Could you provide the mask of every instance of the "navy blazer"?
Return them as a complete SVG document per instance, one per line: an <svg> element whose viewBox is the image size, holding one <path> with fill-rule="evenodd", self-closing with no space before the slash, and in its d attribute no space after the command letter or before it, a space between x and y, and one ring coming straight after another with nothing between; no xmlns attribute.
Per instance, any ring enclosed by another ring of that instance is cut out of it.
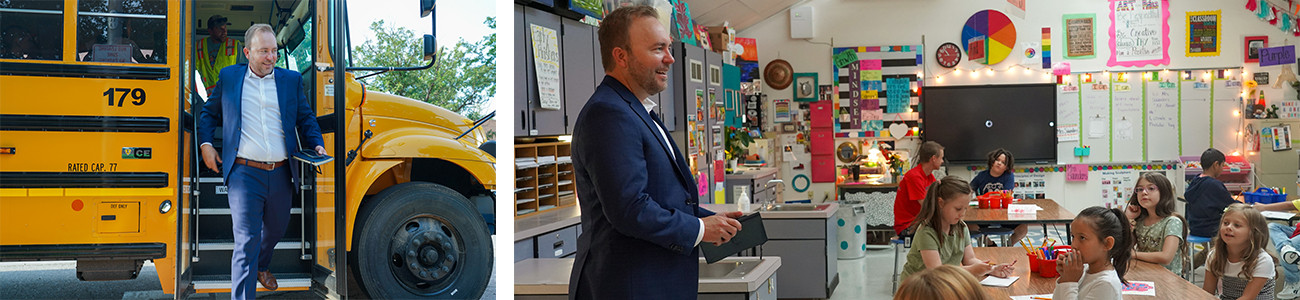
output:
<svg viewBox="0 0 1300 300"><path fill-rule="evenodd" d="M583 108L575 123L572 152L583 231L579 239L569 287L571 299L696 299L698 287L698 249L694 244L700 229L699 218L714 214L700 207L697 186L683 156L671 140L666 142L643 105L622 83L607 75Z"/></svg>
<svg viewBox="0 0 1300 300"><path fill-rule="evenodd" d="M229 175L232 168L240 145L242 92L244 78L250 70L246 63L224 67L220 72L218 81L201 112L198 135L200 144L213 142L213 132L216 127L222 127L223 148L221 152L221 166L223 181L230 182ZM280 111L280 117L284 131L284 145L290 156L301 147L293 128L306 139L305 149L313 149L317 146L323 146L321 132L314 113L304 92L301 87L301 73L276 67L273 72L275 80ZM301 171L298 163L289 163L296 185Z"/></svg>

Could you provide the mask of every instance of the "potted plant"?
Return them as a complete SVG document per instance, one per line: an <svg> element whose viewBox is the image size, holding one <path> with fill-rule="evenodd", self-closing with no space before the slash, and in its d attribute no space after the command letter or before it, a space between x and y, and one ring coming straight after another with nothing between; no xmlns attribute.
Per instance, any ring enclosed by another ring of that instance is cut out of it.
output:
<svg viewBox="0 0 1300 300"><path fill-rule="evenodd" d="M749 144L753 142L753 138L750 133L742 128L727 126L724 133L725 140L724 144L725 158L729 164L727 170L729 174L738 163L737 160L743 158Z"/></svg>

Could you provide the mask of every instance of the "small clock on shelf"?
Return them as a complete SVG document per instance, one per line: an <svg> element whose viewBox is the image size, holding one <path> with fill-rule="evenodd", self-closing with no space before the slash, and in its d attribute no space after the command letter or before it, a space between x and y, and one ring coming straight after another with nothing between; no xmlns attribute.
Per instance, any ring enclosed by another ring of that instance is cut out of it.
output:
<svg viewBox="0 0 1300 300"><path fill-rule="evenodd" d="M948 42L940 45L936 51L936 60L939 65L946 68L952 68L956 66L961 59L962 53L961 49L955 43Z"/></svg>

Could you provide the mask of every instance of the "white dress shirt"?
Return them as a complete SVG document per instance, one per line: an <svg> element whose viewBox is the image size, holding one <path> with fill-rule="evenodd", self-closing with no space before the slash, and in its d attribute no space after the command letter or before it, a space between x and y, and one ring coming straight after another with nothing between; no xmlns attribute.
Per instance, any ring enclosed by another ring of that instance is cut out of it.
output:
<svg viewBox="0 0 1300 300"><path fill-rule="evenodd" d="M704 224L702 219L698 219L699 223L699 229L697 234L697 238L694 243L695 246L698 246L702 240L704 233ZM652 112L657 105L657 104L648 98L644 99L641 102L648 113ZM656 122L652 122L655 123L655 127L660 134L663 139L665 145L670 145L668 138L662 128L662 125ZM670 148L669 155L675 160L676 158Z"/></svg>
<svg viewBox="0 0 1300 300"><path fill-rule="evenodd" d="M243 81L243 86L241 104L241 120L240 145L236 156L250 160L265 162L276 162L284 160L289 156L284 143L285 135L282 124L276 85L273 71L264 77L259 77L250 69Z"/></svg>

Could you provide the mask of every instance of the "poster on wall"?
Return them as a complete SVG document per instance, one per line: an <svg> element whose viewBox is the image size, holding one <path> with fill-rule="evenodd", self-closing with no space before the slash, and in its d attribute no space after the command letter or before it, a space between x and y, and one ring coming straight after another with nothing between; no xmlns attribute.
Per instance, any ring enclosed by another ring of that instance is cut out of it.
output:
<svg viewBox="0 0 1300 300"><path fill-rule="evenodd" d="M1168 20L1169 16L1168 5L1168 0L1110 0L1110 18L1109 43L1111 54L1106 66L1116 66L1139 67L1147 65L1168 65L1170 61L1167 49L1170 43Z"/></svg>
<svg viewBox="0 0 1300 300"><path fill-rule="evenodd" d="M1020 173L1015 176L1015 186L1013 190L1013 197L1016 199L1046 199L1046 174L1042 173Z"/></svg>
<svg viewBox="0 0 1300 300"><path fill-rule="evenodd" d="M557 33L555 29L545 27L530 23L532 44L540 108L551 110L561 110L560 83L560 68Z"/></svg>
<svg viewBox="0 0 1300 300"><path fill-rule="evenodd" d="M914 127L919 115L918 103L922 82L918 74L922 73L923 54L921 45L895 45L889 46L840 47L833 48L831 54L832 76L840 102L838 106L843 108L836 117L837 134L862 137L872 137L879 136L879 128L869 128L869 121L904 121ZM888 89L887 81L895 82L894 90ZM889 99L895 100L891 109ZM839 119L846 114L849 119Z"/></svg>
<svg viewBox="0 0 1300 300"><path fill-rule="evenodd" d="M1068 14L1063 16L1063 21L1066 34L1065 38L1066 49L1066 53L1065 57L1071 59L1089 59L1095 57L1095 14Z"/></svg>
<svg viewBox="0 0 1300 300"><path fill-rule="evenodd" d="M1221 49L1220 37L1221 35L1221 26L1219 25L1221 18L1221 14L1219 10L1209 11L1186 12L1186 19L1187 23L1185 27L1189 29L1186 44L1186 56L1191 57L1198 57L1219 56Z"/></svg>
<svg viewBox="0 0 1300 300"><path fill-rule="evenodd" d="M1103 204L1108 208L1123 208L1127 200L1127 196L1131 195L1136 179L1135 180L1136 173L1132 170L1109 170L1100 172L1100 194Z"/></svg>
<svg viewBox="0 0 1300 300"><path fill-rule="evenodd" d="M756 39L752 38L735 37L735 42L742 49L736 59L736 64L740 71L740 82L751 82L760 78L760 70L758 62Z"/></svg>
<svg viewBox="0 0 1300 300"><path fill-rule="evenodd" d="M790 113L790 99L778 99L774 101L774 122L779 123L787 123L793 120L792 119Z"/></svg>

